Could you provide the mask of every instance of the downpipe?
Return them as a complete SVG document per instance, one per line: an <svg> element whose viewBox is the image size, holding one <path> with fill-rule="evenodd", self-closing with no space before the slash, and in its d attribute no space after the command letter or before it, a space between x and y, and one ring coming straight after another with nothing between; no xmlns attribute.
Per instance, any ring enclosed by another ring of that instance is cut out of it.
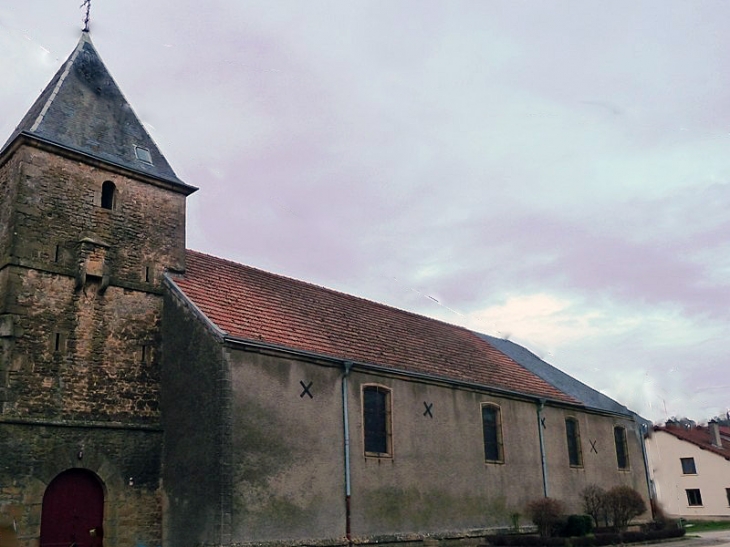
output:
<svg viewBox="0 0 730 547"><path fill-rule="evenodd" d="M545 427L542 412L544 409L546 401L544 398L540 398L537 407L537 423L538 429L541 460L544 497L549 497L548 480L548 472L546 458L544 438L544 433L543 431Z"/></svg>
<svg viewBox="0 0 730 547"><path fill-rule="evenodd" d="M345 482L345 523L346 537L348 545L352 545L351 522L351 484L350 461L350 439L349 422L348 399L348 379L353 364L349 361L343 362L344 370L341 383L342 389L343 417L344 445L344 460Z"/></svg>

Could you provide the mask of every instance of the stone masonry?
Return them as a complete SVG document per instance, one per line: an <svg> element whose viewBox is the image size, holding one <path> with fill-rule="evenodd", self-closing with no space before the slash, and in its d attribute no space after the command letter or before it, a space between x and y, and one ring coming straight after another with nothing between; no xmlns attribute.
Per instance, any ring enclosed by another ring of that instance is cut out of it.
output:
<svg viewBox="0 0 730 547"><path fill-rule="evenodd" d="M0 528L24 547L37 546L44 490L52 479L67 468L82 467L95 473L105 485L105 545L161 545L160 457L162 440L159 411L159 328L162 305L162 273L184 268L184 235L185 195L169 185L30 142L17 148L0 171L0 409ZM115 186L113 207L102 207L102 185L108 180Z"/></svg>

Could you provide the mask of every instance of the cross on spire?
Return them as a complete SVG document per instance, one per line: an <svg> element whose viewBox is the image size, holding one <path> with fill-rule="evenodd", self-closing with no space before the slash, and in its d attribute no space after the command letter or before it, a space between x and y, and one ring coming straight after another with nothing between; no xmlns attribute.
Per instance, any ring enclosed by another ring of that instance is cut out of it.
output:
<svg viewBox="0 0 730 547"><path fill-rule="evenodd" d="M91 0L84 0L79 8L85 8L85 15L83 19L84 26L83 28L83 32L89 32L90 9L91 5Z"/></svg>

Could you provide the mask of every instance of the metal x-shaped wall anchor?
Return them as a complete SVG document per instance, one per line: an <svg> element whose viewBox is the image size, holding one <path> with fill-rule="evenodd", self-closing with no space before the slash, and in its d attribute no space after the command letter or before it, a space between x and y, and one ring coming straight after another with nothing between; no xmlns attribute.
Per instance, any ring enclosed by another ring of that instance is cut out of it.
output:
<svg viewBox="0 0 730 547"><path fill-rule="evenodd" d="M432 410L433 406L433 403L428 403L424 401L423 403L425 408L425 412L424 410L423 416L427 416L433 418Z"/></svg>
<svg viewBox="0 0 730 547"><path fill-rule="evenodd" d="M591 451L597 454L598 454L598 451L596 447L597 439L595 440L591 440L589 439L591 446Z"/></svg>
<svg viewBox="0 0 730 547"><path fill-rule="evenodd" d="M302 386L303 390L300 394L300 398L302 398L306 395L308 395L312 400L313 398L313 394L309 391L313 384L313 381L311 381L307 384L304 383L304 381L300 381L300 385Z"/></svg>

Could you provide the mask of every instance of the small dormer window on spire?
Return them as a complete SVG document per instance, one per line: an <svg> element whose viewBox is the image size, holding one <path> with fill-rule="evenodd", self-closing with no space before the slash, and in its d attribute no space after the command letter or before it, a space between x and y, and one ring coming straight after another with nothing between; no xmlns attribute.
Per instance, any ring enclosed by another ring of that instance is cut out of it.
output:
<svg viewBox="0 0 730 547"><path fill-rule="evenodd" d="M138 160L145 163L152 165L152 158L149 149L134 145L135 155Z"/></svg>
<svg viewBox="0 0 730 547"><path fill-rule="evenodd" d="M110 181L105 181L102 186L101 199L101 207L105 209L112 210L115 208L116 196L116 187L114 183Z"/></svg>

